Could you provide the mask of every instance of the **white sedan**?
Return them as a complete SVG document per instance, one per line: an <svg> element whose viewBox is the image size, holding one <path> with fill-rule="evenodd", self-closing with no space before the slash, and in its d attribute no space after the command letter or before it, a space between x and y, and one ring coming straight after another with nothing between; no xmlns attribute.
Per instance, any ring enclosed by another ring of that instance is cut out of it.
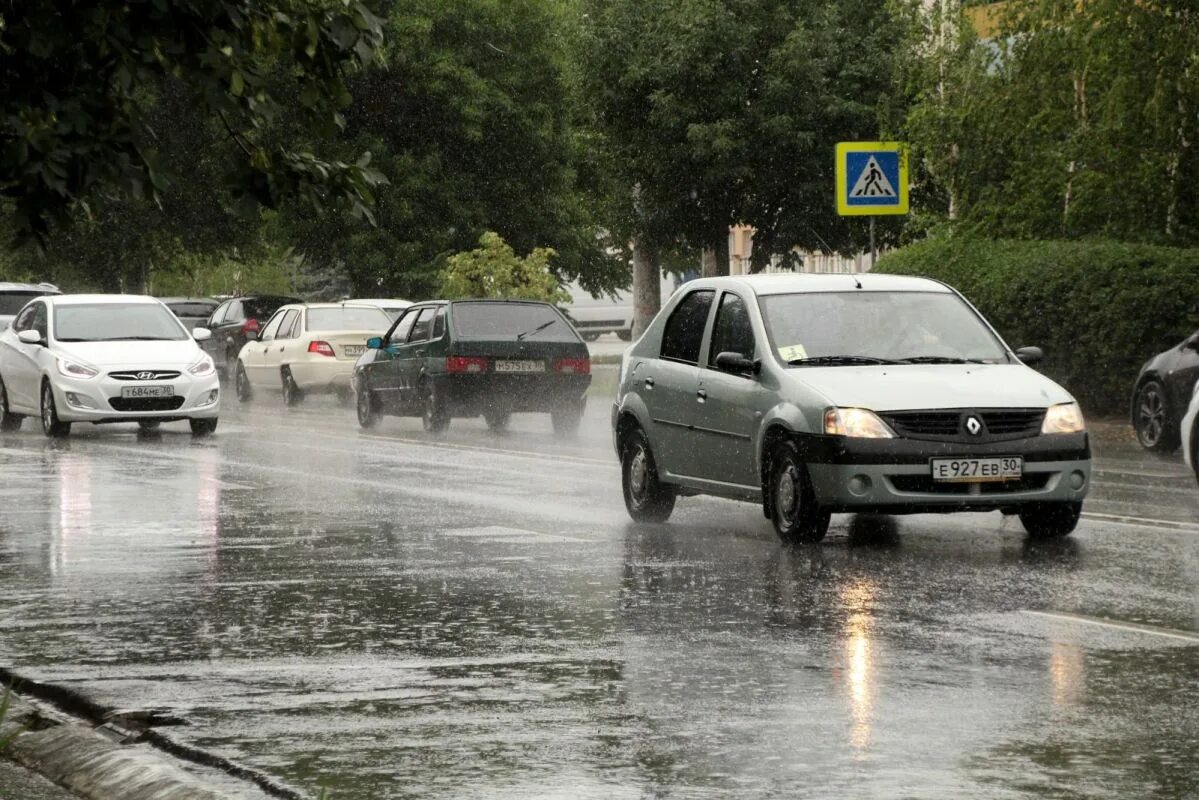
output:
<svg viewBox="0 0 1199 800"><path fill-rule="evenodd" d="M1181 425L1182 440L1185 460L1187 464L1195 473L1199 480L1199 383L1197 383L1193 397Z"/></svg>
<svg viewBox="0 0 1199 800"><path fill-rule="evenodd" d="M203 436L216 430L219 413L219 380L211 358L196 344L211 334L202 327L190 333L168 308L154 298L126 295L51 295L38 298L25 305L7 330L0 334L0 431L17 431L25 416L39 416L46 436L66 436L74 423L137 422L144 429L156 428L162 422L187 419L194 434Z"/></svg>
<svg viewBox="0 0 1199 800"><path fill-rule="evenodd" d="M247 343L238 354L235 378L239 400L246 401L259 389L281 391L286 405L297 405L308 393L336 393L343 404L352 398L351 378L356 360L365 352L367 339L382 335L391 327L392 319L379 307L346 303L287 304L278 309L261 330L258 338Z"/></svg>

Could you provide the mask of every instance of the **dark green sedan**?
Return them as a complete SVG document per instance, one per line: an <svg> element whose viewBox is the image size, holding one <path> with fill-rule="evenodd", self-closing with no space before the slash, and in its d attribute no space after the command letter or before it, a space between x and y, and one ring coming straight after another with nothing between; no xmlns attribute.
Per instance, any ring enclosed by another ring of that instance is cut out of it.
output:
<svg viewBox="0 0 1199 800"><path fill-rule="evenodd" d="M356 364L353 377L359 423L366 429L375 425L381 415L420 416L427 432L445 431L453 417L483 416L491 430L504 430L513 412L549 412L556 433L570 435L576 431L584 410L590 378L590 359L587 347L563 314L549 303L518 300L429 301L409 307L384 335L368 340L366 352Z"/></svg>

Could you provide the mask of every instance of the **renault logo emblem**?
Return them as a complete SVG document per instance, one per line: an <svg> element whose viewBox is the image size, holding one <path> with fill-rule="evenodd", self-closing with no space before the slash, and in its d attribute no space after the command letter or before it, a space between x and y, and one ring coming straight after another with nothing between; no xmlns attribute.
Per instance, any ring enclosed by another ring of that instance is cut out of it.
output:
<svg viewBox="0 0 1199 800"><path fill-rule="evenodd" d="M982 430L982 424L978 418L972 415L967 418L965 425L965 427L968 433L973 436L978 436Z"/></svg>
<svg viewBox="0 0 1199 800"><path fill-rule="evenodd" d="M155 372L140 372L135 375L138 380L152 380L155 376Z"/></svg>

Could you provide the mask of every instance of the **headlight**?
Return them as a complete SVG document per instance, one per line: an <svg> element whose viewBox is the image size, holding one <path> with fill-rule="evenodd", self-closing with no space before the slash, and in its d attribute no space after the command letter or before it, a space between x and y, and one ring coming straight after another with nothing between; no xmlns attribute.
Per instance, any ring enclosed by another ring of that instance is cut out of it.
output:
<svg viewBox="0 0 1199 800"><path fill-rule="evenodd" d="M873 412L863 408L831 408L826 410L824 420L824 434L860 438L888 439L894 438L894 434L884 422Z"/></svg>
<svg viewBox="0 0 1199 800"><path fill-rule="evenodd" d="M212 373L215 369L214 363L210 356L206 354L201 357L201 359L188 368L189 373L196 376L203 376Z"/></svg>
<svg viewBox="0 0 1199 800"><path fill-rule="evenodd" d="M1045 434L1075 433L1085 431L1085 422L1080 408L1076 402L1071 402L1048 407L1040 433Z"/></svg>
<svg viewBox="0 0 1199 800"><path fill-rule="evenodd" d="M98 370L86 365L60 358L56 360L59 373L68 377L88 379L94 377L99 374Z"/></svg>

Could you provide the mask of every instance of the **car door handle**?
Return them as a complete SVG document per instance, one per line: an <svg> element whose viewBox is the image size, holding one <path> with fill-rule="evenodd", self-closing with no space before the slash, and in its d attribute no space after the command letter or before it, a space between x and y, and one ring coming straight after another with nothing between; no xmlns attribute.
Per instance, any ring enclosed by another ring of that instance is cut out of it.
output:
<svg viewBox="0 0 1199 800"><path fill-rule="evenodd" d="M707 398L707 394L705 390L700 389L696 391L697 401L702 403L705 402Z"/></svg>
<svg viewBox="0 0 1199 800"><path fill-rule="evenodd" d="M655 385L655 381L653 377L649 376L644 379L644 386L648 389L653 389Z"/></svg>

